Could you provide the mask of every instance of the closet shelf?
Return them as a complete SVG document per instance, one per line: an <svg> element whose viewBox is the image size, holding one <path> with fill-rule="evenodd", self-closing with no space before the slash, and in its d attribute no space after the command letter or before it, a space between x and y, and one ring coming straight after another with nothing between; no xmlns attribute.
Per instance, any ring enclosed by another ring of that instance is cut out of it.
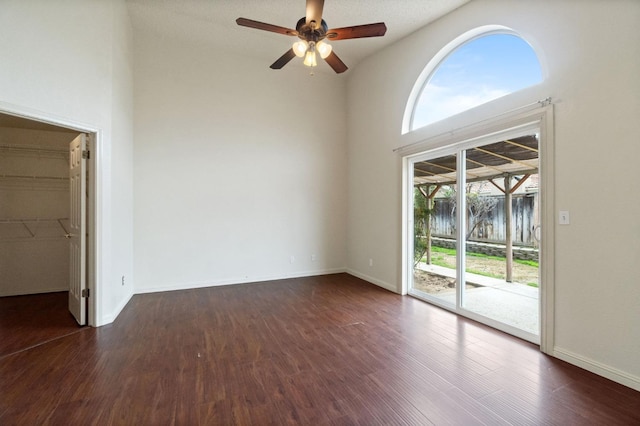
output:
<svg viewBox="0 0 640 426"><path fill-rule="evenodd" d="M68 230L69 218L5 218L0 220L0 240L28 240L41 239L70 238L70 234Z"/></svg>
<svg viewBox="0 0 640 426"><path fill-rule="evenodd" d="M33 217L28 218L0 218L0 223L14 223L35 222L49 222L68 221L70 218L49 218Z"/></svg>
<svg viewBox="0 0 640 426"><path fill-rule="evenodd" d="M68 177L50 176L40 176L22 175L0 174L0 179L21 180L32 180L39 181L37 180L59 181L68 181L69 179Z"/></svg>
<svg viewBox="0 0 640 426"><path fill-rule="evenodd" d="M26 146L6 144L0 144L0 153L8 153L25 154L37 156L46 155L52 155L59 156L68 157L69 153L67 148L55 148L40 146Z"/></svg>

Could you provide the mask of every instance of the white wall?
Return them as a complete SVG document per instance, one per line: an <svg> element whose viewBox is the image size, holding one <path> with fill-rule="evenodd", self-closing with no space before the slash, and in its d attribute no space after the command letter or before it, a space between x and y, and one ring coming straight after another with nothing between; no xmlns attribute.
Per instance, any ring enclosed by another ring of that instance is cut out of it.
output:
<svg viewBox="0 0 640 426"><path fill-rule="evenodd" d="M130 25L123 0L58 0L54 2L45 0L1 0L0 14L2 65L0 69L0 109L63 123L72 123L82 128L99 130L98 171L99 190L97 194L99 207L98 218L98 304L96 324L110 322L125 304L129 293L118 288L121 275L132 276L132 233L126 233L131 227L132 200L126 189L130 188L132 135L131 129L131 77L125 70L132 62L126 28ZM112 155L117 164L112 165Z"/></svg>
<svg viewBox="0 0 640 426"><path fill-rule="evenodd" d="M111 263L109 281L105 286L110 289L110 304L113 317L108 319L112 321L123 308L133 294L135 281L133 259L133 207L134 203L133 184L133 172L134 168L133 147L133 69L134 65L133 50L133 32L125 2L113 2L114 18L112 24L112 55L111 74L112 88L111 117L112 121L111 150L111 208L112 225L110 235Z"/></svg>
<svg viewBox="0 0 640 426"><path fill-rule="evenodd" d="M135 258L136 292L143 292L264 280L341 271L345 269L346 223L346 139L344 80L335 75L319 73L311 77L306 70L291 64L278 72L268 68L269 63L239 56L206 45L169 39L160 34L148 33L135 29Z"/></svg>
<svg viewBox="0 0 640 426"><path fill-rule="evenodd" d="M555 238L555 355L640 390L640 288L636 274L637 256L640 251L640 207L636 160L640 155L637 136L640 132L640 54L640 3L634 0L530 2L476 0L374 56L352 71L348 83L349 174L348 265L350 271L386 287L401 291L401 160L391 149L480 119L489 111L507 110L518 105L507 99L498 101L490 107L409 135L400 136L403 111L413 84L428 61L445 44L475 27L492 24L504 25L517 31L529 41L539 54L547 74L545 83L517 97L521 105L551 96L555 105L555 202L557 210L570 210L571 226L556 227ZM368 266L368 258L374 258L373 268Z"/></svg>
<svg viewBox="0 0 640 426"><path fill-rule="evenodd" d="M0 296L21 295L69 290L69 240L64 236L69 228L69 216L70 206L68 177L69 173L68 160L69 144L78 134L62 132L0 127ZM50 179L22 179L11 176L26 176Z"/></svg>

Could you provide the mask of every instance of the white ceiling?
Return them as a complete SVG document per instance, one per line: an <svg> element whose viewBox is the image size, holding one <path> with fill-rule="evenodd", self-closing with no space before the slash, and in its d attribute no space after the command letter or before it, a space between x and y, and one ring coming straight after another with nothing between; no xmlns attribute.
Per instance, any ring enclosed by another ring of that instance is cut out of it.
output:
<svg viewBox="0 0 640 426"><path fill-rule="evenodd" d="M235 22L238 16L289 28L295 28L296 23L305 13L305 0L126 0L134 31L145 32L160 38L175 38L200 45L209 46L219 54L220 50L254 57L264 61L265 69L290 48L295 38L239 26ZM369 0L365 1L347 0L325 0L323 16L330 29L385 21L387 31L384 37L344 40L332 42L336 52L349 68L355 67L360 61L378 50L395 42L471 0ZM69 130L4 114L0 114L0 127L56 131ZM328 66L319 66L318 71L332 72ZM287 66L302 66L300 61L294 61Z"/></svg>
<svg viewBox="0 0 640 426"><path fill-rule="evenodd" d="M305 0L126 0L134 31L147 32L161 38L177 38L190 42L237 53L251 56L263 61L267 67L289 49L296 38L240 26L235 23L238 16L289 28L295 28L296 22L305 15ZM384 37L336 41L332 43L336 54L351 68L355 67L361 60L378 50L393 43L471 0L325 0L323 17L330 29L385 21L388 30ZM329 67L319 67L321 71L330 71Z"/></svg>

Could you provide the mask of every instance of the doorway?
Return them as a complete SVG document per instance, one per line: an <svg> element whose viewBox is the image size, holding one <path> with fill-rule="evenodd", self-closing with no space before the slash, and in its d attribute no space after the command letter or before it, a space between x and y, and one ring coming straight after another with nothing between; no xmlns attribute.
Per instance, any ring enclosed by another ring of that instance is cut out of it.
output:
<svg viewBox="0 0 640 426"><path fill-rule="evenodd" d="M542 296L546 282L542 267L544 255L543 224L548 218L541 209L545 195L541 171L543 124L537 123L461 140L441 148L422 151L405 158L406 237L405 258L407 262L405 278L408 294L537 344L542 344L542 313L548 300Z"/></svg>
<svg viewBox="0 0 640 426"><path fill-rule="evenodd" d="M3 263L14 264L17 258L21 264L14 272L5 267L3 282L12 287L2 290L2 296L15 297L14 302L31 294L50 295L49 300L57 300L54 294L61 292L70 293L70 276L82 276L84 290L81 302L84 308L84 315L77 318L80 325L94 324L96 300L91 291L95 284L94 273L94 239L93 227L95 191L95 151L93 160L88 153L95 146L96 134L86 130L8 111L0 111L0 149L6 154L2 160L0 174L2 185L3 208L0 215L0 241L3 246L12 245L3 250ZM72 264L69 243L74 237L74 231L71 226L72 213L70 208L71 190L69 171L69 142L86 133L89 148L85 151L87 168L83 172L82 182L88 183L81 188L87 208L85 219L76 233L82 235L86 241L86 260ZM17 257L13 246L20 247L23 253ZM65 304L66 315L69 315L69 305Z"/></svg>

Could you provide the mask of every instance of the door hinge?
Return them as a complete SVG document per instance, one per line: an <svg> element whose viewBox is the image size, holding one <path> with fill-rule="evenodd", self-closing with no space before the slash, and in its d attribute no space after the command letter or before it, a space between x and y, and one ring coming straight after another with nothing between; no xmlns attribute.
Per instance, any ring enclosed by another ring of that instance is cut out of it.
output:
<svg viewBox="0 0 640 426"><path fill-rule="evenodd" d="M90 294L90 292L88 288L84 288L86 289L82 289L81 293L81 297L85 297L88 298Z"/></svg>
<svg viewBox="0 0 640 426"><path fill-rule="evenodd" d="M83 151L82 152L82 158L85 159L90 159L90 152L89 150L85 150Z"/></svg>

